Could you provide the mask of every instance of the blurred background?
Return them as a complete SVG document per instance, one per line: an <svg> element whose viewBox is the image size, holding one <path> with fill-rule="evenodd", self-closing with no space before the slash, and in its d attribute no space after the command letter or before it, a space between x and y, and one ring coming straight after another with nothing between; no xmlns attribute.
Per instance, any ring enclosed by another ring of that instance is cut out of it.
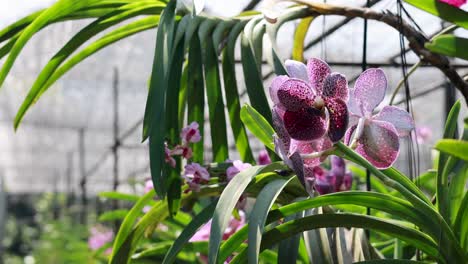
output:
<svg viewBox="0 0 468 264"><path fill-rule="evenodd" d="M91 20L83 20L52 25L35 36L20 55L0 92L0 242L0 253L5 263L40 263L39 258L55 246L52 241L60 243L60 233L77 232L76 247L87 254L85 240L89 233L89 227L95 225L100 213L110 206L109 202L98 197L98 193L115 189L124 193L141 194L145 180L150 178L147 145L141 142L141 127L147 93L147 85L151 69L156 35L153 29L123 40L89 58L77 66L51 87L28 113L17 131L13 130L13 118L21 103L41 69L48 61L67 41ZM413 114L416 122L418 137L414 155L403 148L396 166L406 172L413 170L420 172L432 167L432 144L440 138L447 113L451 106L460 96L437 68L422 66L409 78ZM333 70L345 74L351 82L362 72L363 20L330 16L315 19L307 35L305 58L318 57L327 61ZM389 78L389 93L402 78L399 35L395 30L381 23L368 21L367 62L370 67L382 67ZM54 2L50 0L0 0L0 28L4 27L36 10L46 7ZM250 0L228 1L207 0L206 13L224 16L234 16L250 4L261 10L263 2ZM407 5L408 11L427 36L431 36L448 26L435 17ZM289 23L282 27L278 40L280 54L284 60L290 57L295 24ZM396 1L392 0L370 1L373 9L396 11ZM456 59L452 61L462 76L468 74L468 62ZM364 6L366 1L327 1L327 3ZM412 52L407 51L408 68L420 60ZM265 63L265 88L275 75L266 73L272 71ZM395 100L405 107L403 90ZM232 145L231 160L240 157L235 152L234 141ZM464 103L460 116L465 117L467 108ZM261 144L254 145L254 151L261 151ZM48 236L48 245L40 244ZM464 32L455 30L455 34L462 36ZM239 74L238 79L241 85L243 76ZM248 102L244 92L243 101ZM211 149L207 141L206 149Z"/></svg>

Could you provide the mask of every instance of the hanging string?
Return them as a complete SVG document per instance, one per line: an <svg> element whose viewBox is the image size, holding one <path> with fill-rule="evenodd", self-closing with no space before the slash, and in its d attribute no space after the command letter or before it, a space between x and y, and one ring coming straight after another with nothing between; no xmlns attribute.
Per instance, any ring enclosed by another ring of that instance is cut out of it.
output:
<svg viewBox="0 0 468 264"><path fill-rule="evenodd" d="M364 19L363 38L362 60L362 71L365 71L367 68L367 43L368 23L367 19ZM367 191L371 191L371 176L370 172L367 168L366 171L366 189ZM371 211L370 207L366 207L366 213L367 215L371 215ZM369 240L370 238L370 233L368 229L365 230L367 236ZM369 7L370 4L368 0L366 2L366 7Z"/></svg>
<svg viewBox="0 0 468 264"><path fill-rule="evenodd" d="M405 103L406 109L412 116L414 121L413 109L412 106L411 96L407 71L407 64L405 48L405 40L402 29L403 29L403 11L406 15L412 22L423 34L422 29L418 26L416 22L410 15L404 7L401 0L397 0L397 14L399 21L399 29L400 51L401 66L403 77L405 92ZM416 133L412 131L407 141L408 143L408 150L407 154L410 179L414 180L415 175L419 175L419 166L420 162L419 155L419 147L417 142L413 142L418 139ZM416 259L419 260L421 259L421 252L418 250L416 250ZM419 188L419 176L416 180L416 184ZM416 154L414 149L414 145L416 145ZM440 236L439 241L440 243Z"/></svg>

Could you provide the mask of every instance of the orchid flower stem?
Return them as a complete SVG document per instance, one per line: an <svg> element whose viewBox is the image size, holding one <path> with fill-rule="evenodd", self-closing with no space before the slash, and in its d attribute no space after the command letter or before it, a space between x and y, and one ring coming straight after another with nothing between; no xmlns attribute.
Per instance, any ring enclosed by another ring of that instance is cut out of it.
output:
<svg viewBox="0 0 468 264"><path fill-rule="evenodd" d="M315 152L307 154L300 154L301 158L305 159L309 159L318 158L324 155L328 155L333 153L335 150L335 148L332 148L322 151Z"/></svg>
<svg viewBox="0 0 468 264"><path fill-rule="evenodd" d="M400 182L404 181L397 178L404 177L396 174L390 177L388 170L383 171L378 169L357 153L341 142L336 142L335 146L346 157L369 170L374 175L380 179L387 186L396 190L410 202L414 207L417 210L430 220L428 221L433 221L433 226L434 230L430 230L431 236L442 245L447 245L447 247L443 246L440 249L447 260L461 260L465 258L465 254L458 243L456 238L452 230L445 220L436 210L431 204L428 204L426 196L425 198L419 197L417 193Z"/></svg>
<svg viewBox="0 0 468 264"><path fill-rule="evenodd" d="M421 59L419 62L415 64L411 67L406 75L400 80L392 94L389 104L389 105L393 105L394 99L395 101L396 96L405 82L416 70L422 63Z"/></svg>

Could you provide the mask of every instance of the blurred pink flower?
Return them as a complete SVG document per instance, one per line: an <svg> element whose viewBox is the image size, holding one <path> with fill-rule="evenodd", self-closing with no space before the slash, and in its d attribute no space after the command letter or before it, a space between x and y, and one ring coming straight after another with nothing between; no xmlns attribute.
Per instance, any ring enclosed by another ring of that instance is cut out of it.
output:
<svg viewBox="0 0 468 264"><path fill-rule="evenodd" d="M227 239L240 229L246 224L246 217L244 212L243 211L239 211L239 213L240 219L237 219L233 216L231 216L231 219L228 226L225 231L223 235L223 240ZM208 241L211 231L211 226L212 220L209 220L206 224L199 229L189 241L191 242L204 241Z"/></svg>
<svg viewBox="0 0 468 264"><path fill-rule="evenodd" d="M266 165L271 163L271 160L269 156L267 151L265 150L261 150L258 156L258 159L257 164L260 165Z"/></svg>
<svg viewBox="0 0 468 264"><path fill-rule="evenodd" d="M183 128L180 134L180 136L182 140L182 144L185 145L189 143L195 143L200 141L201 140L201 136L199 130L199 125L198 123L194 121L189 125L188 126Z"/></svg>
<svg viewBox="0 0 468 264"><path fill-rule="evenodd" d="M106 244L112 242L114 235L113 231L102 226L95 226L90 229L90 236L88 239L88 245L91 250L95 251L99 249L105 245ZM110 254L112 248L111 247L105 251L106 254Z"/></svg>
<svg viewBox="0 0 468 264"><path fill-rule="evenodd" d="M466 3L468 1L466 0L437 0L440 2L448 4L455 7L460 7Z"/></svg>
<svg viewBox="0 0 468 264"><path fill-rule="evenodd" d="M331 168L329 171L318 166L312 168L306 171L306 180L308 188L309 193L314 187L318 193L322 195L337 192L350 190L352 183L352 174L346 171L345 163L343 159L337 156L332 155L330 163L331 163Z"/></svg>
<svg viewBox="0 0 468 264"><path fill-rule="evenodd" d="M144 192L145 194L151 191L151 189L152 191L154 187L153 182L151 179L147 179L149 180L146 180L144 188Z"/></svg>
<svg viewBox="0 0 468 264"><path fill-rule="evenodd" d="M167 143L165 146L165 162L169 164L171 167L175 168L176 165L176 161L175 160L172 156L171 150L167 147Z"/></svg>
<svg viewBox="0 0 468 264"><path fill-rule="evenodd" d="M428 143L431 140L433 133L431 128L427 126L420 126L416 127L416 135L417 143L420 144Z"/></svg>
<svg viewBox="0 0 468 264"><path fill-rule="evenodd" d="M240 172L251 167L252 167L252 165L248 163L243 163L243 162L239 160L235 160L234 162L233 160L233 165L227 168L226 173L228 181L229 181L236 175Z"/></svg>
<svg viewBox="0 0 468 264"><path fill-rule="evenodd" d="M186 159L190 159L191 158L193 154L192 150L189 146L185 145L178 145L170 152L171 156L177 155L181 155L182 157Z"/></svg>
<svg viewBox="0 0 468 264"><path fill-rule="evenodd" d="M202 167L200 164L196 163L186 164L183 176L189 186L190 190L197 192L200 190L200 184L206 183L210 180L210 175L206 168Z"/></svg>

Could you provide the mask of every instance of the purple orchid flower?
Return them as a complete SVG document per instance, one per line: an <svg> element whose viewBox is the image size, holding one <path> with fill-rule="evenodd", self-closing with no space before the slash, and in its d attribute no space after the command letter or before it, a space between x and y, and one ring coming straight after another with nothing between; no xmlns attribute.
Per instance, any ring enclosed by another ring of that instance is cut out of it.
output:
<svg viewBox="0 0 468 264"><path fill-rule="evenodd" d="M350 190L352 183L352 174L346 171L346 167L345 163L343 159L337 156L331 156L331 167L330 171L328 171L319 166L315 167L311 170L312 175L307 175L305 179L312 179L313 186L318 193L322 195L325 194L337 192ZM308 189L312 189L311 185Z"/></svg>
<svg viewBox="0 0 468 264"><path fill-rule="evenodd" d="M198 123L194 121L186 127L183 128L180 134L180 136L182 140L182 144L185 145L189 143L195 143L200 141L201 139L200 131L199 130L199 125Z"/></svg>
<svg viewBox="0 0 468 264"><path fill-rule="evenodd" d="M348 97L348 87L346 77L339 73L332 73L328 64L319 59L313 58L308 61L307 66L299 61L287 60L285 64L289 76L279 76L274 79L270 88L270 96L274 103L276 108L284 110L282 118L286 130L292 139L303 141L312 141L320 138L327 133L331 141L336 142L340 140L344 135L348 124L348 112L346 104Z"/></svg>
<svg viewBox="0 0 468 264"><path fill-rule="evenodd" d="M95 226L90 229L90 236L88 239L88 245L91 250L95 251L99 249L105 245L106 244L112 242L114 235L113 231L102 226ZM105 250L104 254L108 255L111 253L112 249L111 247Z"/></svg>
<svg viewBox="0 0 468 264"><path fill-rule="evenodd" d="M227 180L230 181L239 173L253 166L249 163L243 163L243 162L239 160L234 160L236 161L232 161L233 165L227 168L226 172ZM247 198L245 194L242 194L236 204L236 208L239 210L244 210L246 206L247 202Z"/></svg>
<svg viewBox="0 0 468 264"><path fill-rule="evenodd" d="M374 109L383 101L387 86L387 79L382 69L372 68L363 72L356 81L354 89L349 92L349 107L352 117L351 119L357 121L347 130L344 141L347 145L351 141L351 146L360 154L376 167L380 169L384 169L390 167L396 159L399 153L399 136L407 136L414 127L414 122L409 113L402 109L394 106L385 106L378 114L373 115Z"/></svg>
<svg viewBox="0 0 468 264"><path fill-rule="evenodd" d="M199 192L200 190L201 184L207 183L210 179L210 175L206 168L202 167L200 164L196 163L186 164L183 176L189 186L189 189L195 192Z"/></svg>
<svg viewBox="0 0 468 264"><path fill-rule="evenodd" d="M266 165L271 164L271 160L269 156L267 151L265 150L261 150L258 156L257 164L260 165Z"/></svg>

